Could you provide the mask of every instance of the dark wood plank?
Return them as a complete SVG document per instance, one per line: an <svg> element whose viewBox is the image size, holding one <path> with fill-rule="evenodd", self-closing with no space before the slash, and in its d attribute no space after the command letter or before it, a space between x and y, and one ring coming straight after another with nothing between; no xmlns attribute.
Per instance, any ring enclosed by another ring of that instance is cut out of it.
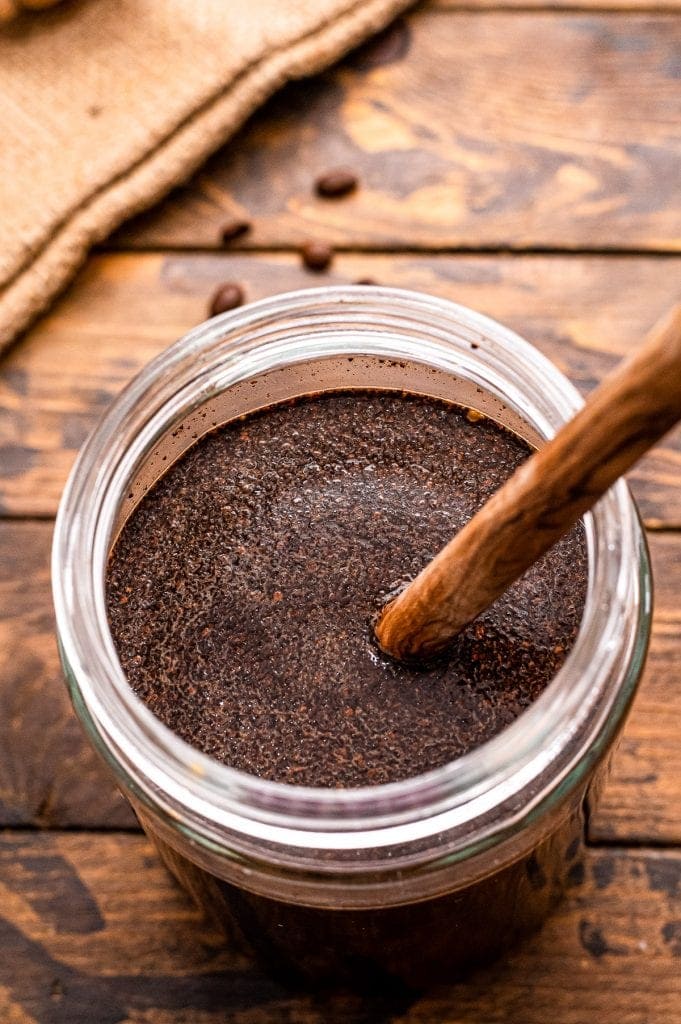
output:
<svg viewBox="0 0 681 1024"><path fill-rule="evenodd" d="M241 244L253 247L285 247L315 236L349 248L514 247L608 248L680 250L681 208L678 167L681 161L681 94L677 81L681 20L669 14L452 10L419 7L385 38L356 53L325 75L286 87L183 190L118 235L118 246L213 247L218 243L220 222L230 214L253 216L256 228ZM316 199L311 186L317 173L338 164L355 168L361 177L362 189L342 202Z"/></svg>
<svg viewBox="0 0 681 1024"><path fill-rule="evenodd" d="M546 1024L581 1024L592 1019L621 1024L659 1021L681 1023L681 853L586 851L584 877L540 931L494 967L477 972L468 982L444 987L420 996L295 993L268 979L250 959L224 944L216 933L208 929L163 869L143 836L34 835L0 835L0 931L4 953L0 963L0 1018L9 1022L41 1021L45 1024L118 1024L123 1021L150 1024L216 1024L226 1020L248 1024L279 1024L284 1020L306 1024L442 1024L445 1020L462 1024Z"/></svg>
<svg viewBox="0 0 681 1024"><path fill-rule="evenodd" d="M58 662L49 581L49 552L52 528L50 523L6 523L0 523L0 825L125 827L135 825L135 818L86 741L72 712Z"/></svg>
<svg viewBox="0 0 681 1024"><path fill-rule="evenodd" d="M594 841L681 842L681 681L679 673L681 664L681 534L649 534L655 589L654 627L649 656L642 684L618 750L613 760L612 771L599 805L590 822L590 838Z"/></svg>
<svg viewBox="0 0 681 1024"><path fill-rule="evenodd" d="M80 730L68 702L55 647L48 567L51 528L49 523L0 522L0 825L110 827L134 825L133 816L100 766ZM657 589L654 632L646 671L602 800L591 821L592 840L681 842L681 690L677 673L681 655L679 596L681 592L681 534L654 534L650 537Z"/></svg>
<svg viewBox="0 0 681 1024"><path fill-rule="evenodd" d="M317 275L304 271L295 255L215 254L119 254L93 258L72 289L0 365L0 511L17 515L52 515L77 450L112 397L146 361L206 316L208 298L218 283L232 278L243 282L250 299L327 282L351 282L368 276L386 284L418 289L458 301L493 316L535 342L586 393L619 358L634 347L678 291L681 258L654 258L449 256L338 256L329 274ZM677 431L635 470L631 479L643 514L650 525L681 525L681 432Z"/></svg>

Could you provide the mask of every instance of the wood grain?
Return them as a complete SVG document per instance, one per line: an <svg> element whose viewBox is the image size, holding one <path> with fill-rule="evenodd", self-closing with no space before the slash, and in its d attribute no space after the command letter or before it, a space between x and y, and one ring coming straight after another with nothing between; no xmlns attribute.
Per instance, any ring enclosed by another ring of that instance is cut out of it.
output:
<svg viewBox="0 0 681 1024"><path fill-rule="evenodd" d="M678 251L681 244L681 190L679 186L681 99L677 76L681 21L672 14L613 14L418 8L386 37L348 57L340 66L319 77L287 86L184 189L118 234L118 246L216 247L225 217L252 216L255 230L239 244L252 248L285 247L318 237L345 248L406 249L505 247L613 248ZM341 164L354 168L361 178L361 189L343 201L327 201L314 197L312 185L316 174Z"/></svg>
<svg viewBox="0 0 681 1024"><path fill-rule="evenodd" d="M621 742L613 761L612 772L595 813L590 820L590 839L595 842L611 841L681 843L681 689L679 675L681 650L681 534L649 534L655 590L653 636L643 680Z"/></svg>
<svg viewBox="0 0 681 1024"><path fill-rule="evenodd" d="M86 742L70 706L58 662L49 581L49 553L52 529L49 523L8 523L0 523L0 826L35 825L45 827L119 827L135 825L134 816Z"/></svg>
<svg viewBox="0 0 681 1024"><path fill-rule="evenodd" d="M69 706L56 651L48 573L51 525L47 523L0 522L0 825L36 825L52 827L133 827L135 819L90 750ZM681 657L681 615L678 598L681 588L681 534L658 533L650 536L657 593L653 636L646 672L599 808L592 815L590 837L596 841L645 841L681 843L681 690L677 673Z"/></svg>
<svg viewBox="0 0 681 1024"><path fill-rule="evenodd" d="M417 289L457 301L491 315L536 343L586 394L620 358L630 352L679 291L681 258L519 256L508 258L497 256L339 255L327 275L305 272L296 256L281 254L121 254L93 258L67 295L0 364L0 512L15 515L53 516L74 455L113 396L149 359L206 316L209 298L219 282L239 280L252 300L291 289L370 278L389 285ZM681 433L677 431L636 468L630 480L648 525L681 525Z"/></svg>
<svg viewBox="0 0 681 1024"><path fill-rule="evenodd" d="M681 852L587 851L567 898L539 932L494 967L478 971L467 983L444 987L422 996L392 993L363 996L343 992L295 993L270 980L249 958L222 944L220 937L206 926L162 868L146 838L128 835L91 836L7 833L0 837L0 931L4 953L0 963L0 1018L9 1022L39 1021L43 1024L119 1024L125 1021L152 1024L211 1024L228 1020L240 1024L369 1024L544 1024L549 1018L557 1024L581 1024L592 1019L638 1024L647 1021L681 1022Z"/></svg>

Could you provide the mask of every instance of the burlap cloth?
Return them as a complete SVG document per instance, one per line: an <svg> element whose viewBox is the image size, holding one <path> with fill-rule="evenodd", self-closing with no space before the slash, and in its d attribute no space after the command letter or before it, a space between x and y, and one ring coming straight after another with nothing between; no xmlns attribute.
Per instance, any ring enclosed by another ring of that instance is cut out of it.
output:
<svg viewBox="0 0 681 1024"><path fill-rule="evenodd" d="M0 30L0 351L16 337L70 279L92 244L101 241L128 216L147 207L185 178L238 128L255 107L288 79L306 76L323 68L408 6L408 0L74 0L51 11L21 18Z"/></svg>

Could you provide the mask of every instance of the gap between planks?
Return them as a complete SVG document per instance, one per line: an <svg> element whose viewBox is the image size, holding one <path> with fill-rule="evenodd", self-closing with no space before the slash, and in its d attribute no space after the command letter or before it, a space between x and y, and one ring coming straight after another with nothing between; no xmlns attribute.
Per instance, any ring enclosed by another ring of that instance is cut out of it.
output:
<svg viewBox="0 0 681 1024"><path fill-rule="evenodd" d="M578 258L601 257L662 260L676 260L681 254L681 244L666 249L656 248L605 246L584 247L554 246L473 245L441 246L427 245L371 246L334 244L332 248L335 254L360 257L373 256L407 257L412 256L491 256L517 258L536 256L563 258ZM238 244L186 245L175 243L164 244L116 245L115 238L93 248L92 255L139 255L160 256L180 254L184 256L225 254L256 256L264 257L277 255L300 256L300 246L290 244L257 246Z"/></svg>

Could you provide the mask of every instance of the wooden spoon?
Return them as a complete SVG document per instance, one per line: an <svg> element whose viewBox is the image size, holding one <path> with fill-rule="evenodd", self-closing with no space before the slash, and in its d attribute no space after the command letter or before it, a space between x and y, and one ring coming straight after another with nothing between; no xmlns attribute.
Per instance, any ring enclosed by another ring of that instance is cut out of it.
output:
<svg viewBox="0 0 681 1024"><path fill-rule="evenodd" d="M653 329L640 349L617 367L592 394L583 409L559 431L551 441L527 460L404 590L384 608L374 631L382 651L400 660L428 659L444 650L464 627L477 617L565 533L621 476L681 418L681 304Z"/></svg>

